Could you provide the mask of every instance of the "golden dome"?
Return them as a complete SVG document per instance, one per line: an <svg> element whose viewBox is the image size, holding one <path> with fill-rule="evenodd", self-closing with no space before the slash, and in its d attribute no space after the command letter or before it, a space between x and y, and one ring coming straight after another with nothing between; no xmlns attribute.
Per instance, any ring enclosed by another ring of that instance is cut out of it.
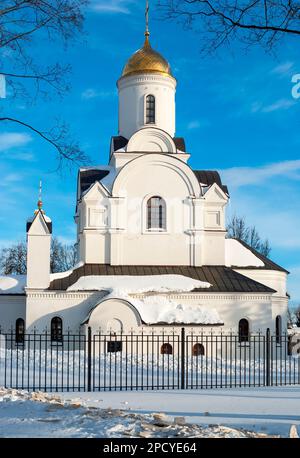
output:
<svg viewBox="0 0 300 458"><path fill-rule="evenodd" d="M146 36L144 44L142 48L141 48L132 55L127 62L124 68L123 67L122 77L140 73L158 73L167 76L172 76L171 69L169 64L165 58L159 53L154 50L151 46L149 40L149 33L146 32Z"/></svg>

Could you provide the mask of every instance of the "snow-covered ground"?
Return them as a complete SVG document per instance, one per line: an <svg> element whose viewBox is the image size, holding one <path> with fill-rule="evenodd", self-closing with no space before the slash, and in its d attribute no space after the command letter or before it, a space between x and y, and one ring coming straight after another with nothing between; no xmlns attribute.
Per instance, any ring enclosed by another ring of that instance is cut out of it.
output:
<svg viewBox="0 0 300 458"><path fill-rule="evenodd" d="M6 437L213 437L260 437L266 435L288 437L292 426L292 435L296 436L296 428L300 429L300 389L293 387L218 390L204 391L197 390L144 392L68 393L59 394L31 393L0 388L0 437Z"/></svg>

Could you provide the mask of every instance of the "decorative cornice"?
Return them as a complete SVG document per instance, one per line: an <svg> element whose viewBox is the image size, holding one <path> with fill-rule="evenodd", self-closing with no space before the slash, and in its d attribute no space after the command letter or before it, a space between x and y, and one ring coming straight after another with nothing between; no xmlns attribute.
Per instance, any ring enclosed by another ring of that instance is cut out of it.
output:
<svg viewBox="0 0 300 458"><path fill-rule="evenodd" d="M244 293L246 294L218 293L180 293L176 294L160 293L159 295L173 299L198 300L212 300L241 301L249 300L260 301L269 300L272 294L250 293L252 294ZM86 291L82 292L78 291L77 292L71 291L48 291L45 290L41 291L27 291L26 297L31 298L50 298L59 300L72 299L86 299L98 294L101 298L103 295L103 291ZM152 296L152 294L140 293L131 293L130 297L138 299L148 298ZM279 302L286 303L288 299L284 297L273 298ZM153 294L153 295L157 296L159 294Z"/></svg>
<svg viewBox="0 0 300 458"><path fill-rule="evenodd" d="M57 291L53 290L55 291L37 291L27 292L27 297L30 298L53 298L58 300L73 299L87 299L98 293L101 298L103 295L103 291L96 292L94 291L87 292L87 291L82 292L64 291Z"/></svg>
<svg viewBox="0 0 300 458"><path fill-rule="evenodd" d="M254 301L261 300L270 300L272 293L263 295L260 293L256 294L252 292L250 296L249 293L240 294L242 293L235 294L229 293L228 294L224 293L194 293L166 294L160 293L161 296L166 296L171 299L176 299L199 300L236 300L234 301L241 300L256 300ZM145 297L151 297L151 294L136 293L138 294L130 294L131 297L139 299L143 299Z"/></svg>
<svg viewBox="0 0 300 458"><path fill-rule="evenodd" d="M173 88L176 87L177 82L175 78L169 75L164 75L160 73L153 72L148 72L143 74L139 73L133 74L120 78L117 82L117 86L121 89L127 86L137 85L141 85L150 82L154 82L157 84L168 85Z"/></svg>

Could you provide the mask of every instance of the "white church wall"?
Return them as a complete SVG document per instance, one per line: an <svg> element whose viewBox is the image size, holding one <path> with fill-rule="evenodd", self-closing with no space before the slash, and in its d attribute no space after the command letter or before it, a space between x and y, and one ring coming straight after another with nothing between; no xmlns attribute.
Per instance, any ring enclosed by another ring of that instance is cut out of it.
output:
<svg viewBox="0 0 300 458"><path fill-rule="evenodd" d="M110 159L110 165L118 171L129 162L132 160L137 158L145 154L146 153L140 152L141 153L136 153L125 151L127 152L113 152ZM178 152L179 150L174 154L174 158L178 159L187 164L189 157L190 159L190 155L191 154Z"/></svg>
<svg viewBox="0 0 300 458"><path fill-rule="evenodd" d="M203 234L202 240L200 245L198 249L201 249L202 257L201 261L202 265L224 265L225 259L225 237L226 233L222 231L207 230Z"/></svg>
<svg viewBox="0 0 300 458"><path fill-rule="evenodd" d="M84 293L62 292L57 292L39 291L32 292L27 295L26 318L26 328L27 332L33 332L34 328L41 332L47 328L48 332L50 330L51 320L54 316L59 316L63 321L63 332L69 331L74 333L78 333L81 324L88 315L91 309L103 296L103 292L88 292Z"/></svg>
<svg viewBox="0 0 300 458"><path fill-rule="evenodd" d="M166 131L173 138L175 134L175 100L176 80L172 77L151 73L145 73L126 77L118 80L119 100L119 134L128 139L138 130L145 126L145 96L154 94L156 106L156 117L154 126Z"/></svg>
<svg viewBox="0 0 300 458"><path fill-rule="evenodd" d="M275 296L272 301L272 317L273 323L271 328L270 328L274 333L276 329L276 317L279 316L281 317L281 325L282 331L284 334L287 330L288 320L288 313L287 315L288 307L288 299L278 298Z"/></svg>
<svg viewBox="0 0 300 458"><path fill-rule="evenodd" d="M27 298L27 306L25 306L25 296L14 297L4 296L0 297L0 323L5 329L15 325L16 318L22 317L26 320L26 332L33 332L34 328L41 332L46 328L50 330L51 320L55 315L63 319L63 330L77 333L81 324L88 316L93 308L90 324L94 330L100 328L107 331L110 327L109 323L117 319L123 331L128 332L132 330L136 332L141 330L140 318L134 307L129 306L121 299L110 299L95 307L104 296L102 292L69 292L29 291ZM264 331L269 327L272 331L275 330L275 319L278 314L282 316L282 325L284 331L286 323L284 314L285 306L279 299L272 303L272 299L268 295L250 294L198 294L183 293L179 295L169 294L168 296L172 301L193 306L194 305L215 309L223 323L222 330L227 331L238 332L238 323L240 319L245 318L249 320L251 332ZM136 294L136 298L144 296ZM151 329L147 325L144 329ZM178 328L183 327L179 323Z"/></svg>
<svg viewBox="0 0 300 458"><path fill-rule="evenodd" d="M183 294L177 295L171 294L167 295L169 299L183 305L187 305L201 307L205 309L215 309L223 323L221 331L237 333L240 319L246 318L249 322L251 332L265 331L268 327L274 329L274 321L272 311L272 305L270 296L255 294L248 295L228 294L200 294ZM118 319L120 328L124 332L137 331L141 330L136 313L135 308L131 309L127 303L120 299L110 299L104 301L92 312L89 324L94 329L100 329L104 333L110 329L109 323L113 320ZM166 328L169 329L171 326L159 325L154 328L160 331ZM151 332L151 326L143 326L143 333ZM134 304L134 298L141 299L143 294L132 295L132 304ZM178 323L178 330L183 326ZM185 328L192 328L186 324ZM216 329L216 326L212 326L211 329ZM206 330L211 326L205 326ZM141 316L142 321L144 316Z"/></svg>
<svg viewBox="0 0 300 458"><path fill-rule="evenodd" d="M287 289L287 273L281 271L261 269L245 269L239 268L234 270L244 275L265 285L275 290L277 292L273 295L286 298Z"/></svg>
<svg viewBox="0 0 300 458"><path fill-rule="evenodd" d="M115 232L111 239L111 264L125 264L187 265L191 264L191 235L189 231L193 225L193 210L189 196L194 195L200 196L200 186L193 173L185 164L169 156L153 154L136 159L122 169L117 177L112 191L115 198L120 197L118 205L118 211L111 214L111 229ZM147 229L147 200L153 196L160 196L166 201L166 230L156 231ZM117 248L112 245L116 243Z"/></svg>
<svg viewBox="0 0 300 458"><path fill-rule="evenodd" d="M84 262L88 264L110 264L110 245L109 241L110 237L107 231L103 232L94 230L95 231L85 231L81 238L82 254L83 254Z"/></svg>
<svg viewBox="0 0 300 458"><path fill-rule="evenodd" d="M9 332L12 328L15 329L15 323L18 318L26 319L26 296L21 296L0 295L0 327L3 332Z"/></svg>
<svg viewBox="0 0 300 458"><path fill-rule="evenodd" d="M32 288L45 288L49 286L50 278L50 253L51 235L42 235L40 236L28 236L27 248L28 252L27 259L27 287Z"/></svg>
<svg viewBox="0 0 300 458"><path fill-rule="evenodd" d="M27 234L27 288L46 288L49 286L50 278L50 253L51 235L45 222L45 216L39 211L33 221Z"/></svg>
<svg viewBox="0 0 300 458"><path fill-rule="evenodd" d="M108 230L110 222L111 207L108 197L99 184L95 184L90 190L82 199L79 205L80 223L79 239L80 241L80 261L87 263L100 263L102 264L110 262L110 235Z"/></svg>
<svg viewBox="0 0 300 458"><path fill-rule="evenodd" d="M226 234L225 219L225 209L228 202L228 198L220 188L215 184L205 193L203 201L203 205L200 207L202 215L200 228L203 232L199 234L196 240L196 249L200 253L201 265L225 265L225 238Z"/></svg>
<svg viewBox="0 0 300 458"><path fill-rule="evenodd" d="M238 332L238 324L240 319L245 318L249 321L251 331L256 332L260 330L264 330L268 327L272 327L273 323L272 308L272 304L271 297L267 295L253 294L221 294L200 294L198 293L194 295L190 294L172 295L170 293L169 298L175 301L185 304L202 306L205 308L215 309L217 312L224 325L222 329L226 331Z"/></svg>

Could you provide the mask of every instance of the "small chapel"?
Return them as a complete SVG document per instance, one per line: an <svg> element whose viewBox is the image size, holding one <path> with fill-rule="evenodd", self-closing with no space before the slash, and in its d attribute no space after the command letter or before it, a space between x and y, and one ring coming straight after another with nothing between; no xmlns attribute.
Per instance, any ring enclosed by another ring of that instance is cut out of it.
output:
<svg viewBox="0 0 300 458"><path fill-rule="evenodd" d="M151 46L147 18L144 45L127 60L117 81L118 95L118 134L111 137L108 164L79 168L75 204L75 223L77 227L77 263L72 270L54 274L50 273L50 250L52 222L39 199L37 210L26 222L27 242L27 274L23 276L0 276L0 325L3 330L16 329L16 336L23 332L50 330L53 341L58 340L65 331L76 333L90 328L92 332L124 332L167 328L197 327L242 333L245 339L252 332L268 329L279 334L287 327L287 270L265 257L242 241L228 238L226 230L226 210L230 196L230 183L225 184L216 170L195 170L189 166L190 155L184 138L178 136L176 129L176 79L167 60Z"/></svg>

